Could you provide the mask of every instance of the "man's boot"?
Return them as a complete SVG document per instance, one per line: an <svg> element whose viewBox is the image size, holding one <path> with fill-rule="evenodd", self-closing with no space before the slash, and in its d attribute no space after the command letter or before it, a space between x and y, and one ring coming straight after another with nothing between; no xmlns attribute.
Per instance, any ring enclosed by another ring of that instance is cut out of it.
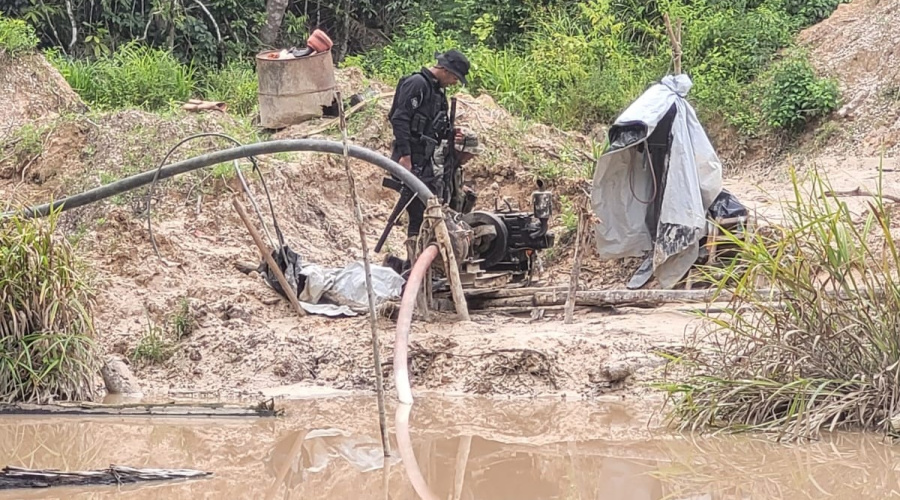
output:
<svg viewBox="0 0 900 500"><path fill-rule="evenodd" d="M418 235L414 236L408 237L405 243L407 260L407 264L408 268L411 268L415 261L417 257L416 251L417 241Z"/></svg>

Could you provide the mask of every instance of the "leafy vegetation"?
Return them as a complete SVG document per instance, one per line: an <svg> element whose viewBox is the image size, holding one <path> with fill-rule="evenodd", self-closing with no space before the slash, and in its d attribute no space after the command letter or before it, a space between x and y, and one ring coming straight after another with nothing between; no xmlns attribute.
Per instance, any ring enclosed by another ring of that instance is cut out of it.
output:
<svg viewBox="0 0 900 500"><path fill-rule="evenodd" d="M189 302L186 298L181 298L178 302L177 308L171 318L171 325L174 333L177 339L181 339L188 336L193 332L197 325L196 319Z"/></svg>
<svg viewBox="0 0 900 500"><path fill-rule="evenodd" d="M34 50L38 44L38 39L33 29L24 21L20 19L12 19L0 15L0 51L15 56L25 52Z"/></svg>
<svg viewBox="0 0 900 500"><path fill-rule="evenodd" d="M463 48L472 62L470 91L490 93L501 105L523 117L569 128L610 121L647 87L671 69L670 47L662 19L666 13L684 21L683 68L693 78L692 98L705 119L717 118L751 135L765 129L792 130L836 107L836 89L825 80L818 79L802 53L777 62L779 51L791 46L794 33L828 15L842 0L744 0L726 3L719 0L583 0L574 2L531 0L526 2L458 0L437 3L412 0L368 0L357 2L324 1L313 7L293 1L285 13L276 46L302 45L311 27L324 28L336 41L335 55L346 65L356 65L389 83L432 62L434 53L452 47ZM73 14L82 27L73 41L68 14L62 0L19 0L11 12L36 27L42 47L52 49L65 76L87 101L102 106L139 106L156 110L193 95L227 102L237 114L252 114L255 109L256 80L250 57L264 47L260 32L265 29L266 1L255 0L238 5L229 0L211 0L202 4L181 1L136 3L126 0L99 3L75 0ZM781 96L789 86L794 96Z"/></svg>
<svg viewBox="0 0 900 500"><path fill-rule="evenodd" d="M87 102L94 106L105 108L139 107L151 110L165 109L174 101L185 101L190 97L195 85L194 69L181 63L170 52L131 42L110 54L104 55L93 61L71 59L54 54L52 60L75 91Z"/></svg>
<svg viewBox="0 0 900 500"><path fill-rule="evenodd" d="M207 73L199 86L200 94L207 99L215 101L222 101L227 103L229 112L244 116L255 114L258 102L258 82L255 70L250 64L239 62L232 62L221 70Z"/></svg>
<svg viewBox="0 0 900 500"><path fill-rule="evenodd" d="M92 294L88 283L80 268L66 239L57 240L52 237L58 214L54 213L44 220L5 219L0 226L0 268L3 274L0 284L0 302L4 306L0 311L0 402L33 402L44 403L54 400L90 400L93 396L93 379L100 365L93 341Z"/></svg>
<svg viewBox="0 0 900 500"><path fill-rule="evenodd" d="M767 123L770 127L792 130L800 129L811 120L825 115L837 109L839 94L837 82L831 79L818 78L807 58L801 55L791 55L783 60L776 63L764 77L762 108Z"/></svg>
<svg viewBox="0 0 900 500"><path fill-rule="evenodd" d="M174 351L174 345L172 341L168 339L165 331L159 326L148 319L148 323L147 328L132 351L131 356L132 361L136 363L151 364L159 364L169 359Z"/></svg>
<svg viewBox="0 0 900 500"><path fill-rule="evenodd" d="M705 117L724 117L728 123L750 133L766 126L781 130L795 126L778 120L767 120L760 110L747 109L754 92L776 93L778 88L759 89L751 84L766 71L781 49L789 47L794 33L832 11L839 1L799 2L788 0L737 2L662 0L651 2L590 0L533 10L524 31L503 47L491 43L499 26L491 24L492 17L480 18L468 32L448 31L430 17L407 28L390 45L348 58L344 64L359 66L389 82L431 63L434 52L462 46L472 62L471 89L489 93L501 104L519 115L567 127L587 127L594 123L612 120L624 107L671 68L670 49L662 18L664 12L684 20L683 68L694 80L692 95ZM827 86L811 83L805 87L817 98L814 109L802 108L808 118L834 109ZM791 58L791 64L799 64L805 56Z"/></svg>
<svg viewBox="0 0 900 500"><path fill-rule="evenodd" d="M897 222L878 192L861 221L844 204L825 195L831 190L827 180L813 172L807 181L792 173L795 197L785 208L786 227L753 235L749 241L731 238L741 254L717 281L718 290L731 293L735 297L725 314L707 316L714 328L696 334L696 343L682 361L694 371L686 381L665 386L674 402L673 418L681 427L771 431L786 439L815 437L820 431L841 428L860 428L897 434L900 427L890 422L900 412L900 335L900 247L892 231ZM800 188L812 185L808 192Z"/></svg>

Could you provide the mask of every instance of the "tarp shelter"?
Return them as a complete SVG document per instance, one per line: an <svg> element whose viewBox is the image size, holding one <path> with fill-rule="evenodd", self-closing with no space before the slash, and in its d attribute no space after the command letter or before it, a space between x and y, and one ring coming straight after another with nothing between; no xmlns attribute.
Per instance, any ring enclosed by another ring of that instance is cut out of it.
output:
<svg viewBox="0 0 900 500"><path fill-rule="evenodd" d="M662 288L672 288L690 269L699 256L699 242L707 233L707 211L722 190L722 172L721 163L693 108L685 98L693 84L687 75L667 76L649 88L618 117L608 132L609 148L599 159L594 174L592 192L592 209L600 221L595 227L597 250L601 259L647 256L644 264L632 280L629 287L641 287L653 273Z"/></svg>

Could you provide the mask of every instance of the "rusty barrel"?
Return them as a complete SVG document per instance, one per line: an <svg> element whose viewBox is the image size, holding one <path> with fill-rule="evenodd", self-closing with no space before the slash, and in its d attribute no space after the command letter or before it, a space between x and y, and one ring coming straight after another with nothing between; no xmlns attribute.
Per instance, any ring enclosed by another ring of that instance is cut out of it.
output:
<svg viewBox="0 0 900 500"><path fill-rule="evenodd" d="M260 52L256 57L260 125L265 128L278 129L323 116L323 107L333 105L336 86L331 51L318 52L308 56L297 58L273 59L268 56L280 50Z"/></svg>

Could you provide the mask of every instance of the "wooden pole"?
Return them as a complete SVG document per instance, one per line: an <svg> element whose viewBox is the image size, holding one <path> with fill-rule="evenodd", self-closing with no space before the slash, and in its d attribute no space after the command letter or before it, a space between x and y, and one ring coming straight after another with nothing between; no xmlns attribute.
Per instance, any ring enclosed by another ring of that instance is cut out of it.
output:
<svg viewBox="0 0 900 500"><path fill-rule="evenodd" d="M365 234L365 226L354 177L350 168L349 153L349 145L347 137L347 125L344 113L341 92L336 93L342 138L344 146L344 168L348 179L350 194L354 209L354 213L359 233L363 258L369 309L369 314L376 384L376 394L379 417L379 421L384 457L388 457L391 455L389 438L387 430L382 367L380 355L380 342L378 336L376 308L373 288L370 262Z"/></svg>
<svg viewBox="0 0 900 500"><path fill-rule="evenodd" d="M591 219L580 210L576 231L576 237L573 263L570 275L570 279L569 288L565 305L564 324L572 324L574 320L574 314L575 304L583 253L583 244L582 240L585 239L586 228L584 226Z"/></svg>
<svg viewBox="0 0 900 500"><path fill-rule="evenodd" d="M681 74L682 66L681 25L681 21L677 20L677 32L673 27L668 14L663 15L666 28L672 48L672 52L674 69L674 74Z"/></svg>
<svg viewBox="0 0 900 500"><path fill-rule="evenodd" d="M453 300L457 311L458 317L461 321L470 321L467 303L463 290L457 260L452 248L452 244L439 202L436 197L431 197L427 203L427 210L430 216L434 221L435 234L446 269Z"/></svg>
<svg viewBox="0 0 900 500"><path fill-rule="evenodd" d="M299 316L303 317L306 316L306 312L301 306L297 297L297 292L289 285L280 268L271 255L271 251L263 241L258 233L250 221L244 209L236 198L232 200L233 205L263 257L272 271L282 288L289 301L294 307Z"/></svg>

